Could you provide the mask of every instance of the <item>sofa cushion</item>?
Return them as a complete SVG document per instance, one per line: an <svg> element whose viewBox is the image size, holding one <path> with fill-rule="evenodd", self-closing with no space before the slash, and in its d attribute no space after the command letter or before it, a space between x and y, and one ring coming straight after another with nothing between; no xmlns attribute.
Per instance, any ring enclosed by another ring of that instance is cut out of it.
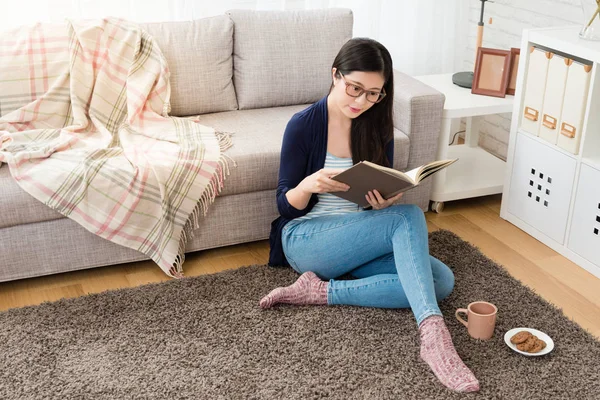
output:
<svg viewBox="0 0 600 400"><path fill-rule="evenodd" d="M233 132L233 145L225 154L237 163L237 169L230 164L230 175L226 179L224 189L219 196L224 196L273 189L277 187L281 145L285 127L292 116L309 105L298 105L283 107L233 111L227 112L206 114L199 116L199 122L219 130ZM0 228L29 223L46 221L63 218L63 216L42 203L20 188L10 174L8 166L3 164L0 168ZM409 138L399 130L395 130L394 168L404 170L408 164Z"/></svg>
<svg viewBox="0 0 600 400"><path fill-rule="evenodd" d="M0 168L0 228L23 224L56 219L63 218L61 214L45 205L22 189L18 185L10 173L8 165L2 164Z"/></svg>
<svg viewBox="0 0 600 400"><path fill-rule="evenodd" d="M239 108L244 109L303 104L315 102L327 94L331 81L331 66L341 46L352 37L353 13L348 9L328 9L327 10L271 11L233 10L227 12L234 21L234 81Z"/></svg>
<svg viewBox="0 0 600 400"><path fill-rule="evenodd" d="M227 178L221 196L272 189L277 187L281 147L284 131L288 121L297 112L309 106L307 105L236 111L203 115L199 116L199 122L219 130L234 132L233 139L233 146L225 153L237 163L237 168L231 166L230 171L231 175ZM394 167L404 170L408 164L409 138L403 133L395 129Z"/></svg>
<svg viewBox="0 0 600 400"><path fill-rule="evenodd" d="M293 115L309 105L297 105L284 107L243 110L210 114L199 115L199 123L224 131L233 132L233 146L224 153L237 163L236 169L230 161L230 175L226 180L221 196L271 189L276 189L282 140L286 125Z"/></svg>
<svg viewBox="0 0 600 400"><path fill-rule="evenodd" d="M233 110L237 109L237 103L232 79L233 69L232 53L233 49L233 21L225 15L190 21L139 24L156 40L167 61L171 74L171 115L182 116Z"/></svg>

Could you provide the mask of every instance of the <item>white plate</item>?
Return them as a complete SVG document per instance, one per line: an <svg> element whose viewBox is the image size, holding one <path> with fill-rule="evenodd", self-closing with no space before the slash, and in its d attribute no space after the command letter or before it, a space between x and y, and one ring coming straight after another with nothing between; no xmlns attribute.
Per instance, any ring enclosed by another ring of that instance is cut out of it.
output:
<svg viewBox="0 0 600 400"><path fill-rule="evenodd" d="M505 343L513 350L517 352L526 356L541 356L550 353L554 347L554 343L552 339L545 333L535 329L529 328L514 328L505 333L504 338ZM526 331L536 336L540 339L546 342L546 347L539 352L535 353L530 353L517 349L515 344L511 343L510 339L517 333L521 331Z"/></svg>

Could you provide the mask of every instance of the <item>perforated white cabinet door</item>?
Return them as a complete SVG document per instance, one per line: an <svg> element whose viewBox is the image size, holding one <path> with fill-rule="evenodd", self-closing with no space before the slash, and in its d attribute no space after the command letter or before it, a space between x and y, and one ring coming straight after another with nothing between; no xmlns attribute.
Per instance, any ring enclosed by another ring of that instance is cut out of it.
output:
<svg viewBox="0 0 600 400"><path fill-rule="evenodd" d="M567 246L576 253L593 263L600 268L600 171L583 164L580 173L569 238Z"/></svg>
<svg viewBox="0 0 600 400"><path fill-rule="evenodd" d="M519 132L517 138L513 169L509 194L508 211L559 243L564 243L568 213L574 178L576 163L574 159L560 152L550 144L542 143Z"/></svg>
<svg viewBox="0 0 600 400"><path fill-rule="evenodd" d="M552 144L556 144L560 117L563 104L563 100L567 78L568 66L565 58L555 54L552 57L549 62L546 85L543 102L543 109L541 118L541 122L539 130L539 137L547 141Z"/></svg>
<svg viewBox="0 0 600 400"><path fill-rule="evenodd" d="M541 115L549 61L544 51L535 48L529 55L529 60L525 82L524 100L523 107L521 111L521 128L526 131L534 135L538 135L540 123L542 115Z"/></svg>
<svg viewBox="0 0 600 400"><path fill-rule="evenodd" d="M582 131L583 121L591 73L586 71L586 67L581 63L573 62L568 71L567 82L565 90L563 110L562 109L557 145L562 148L574 154L578 154Z"/></svg>

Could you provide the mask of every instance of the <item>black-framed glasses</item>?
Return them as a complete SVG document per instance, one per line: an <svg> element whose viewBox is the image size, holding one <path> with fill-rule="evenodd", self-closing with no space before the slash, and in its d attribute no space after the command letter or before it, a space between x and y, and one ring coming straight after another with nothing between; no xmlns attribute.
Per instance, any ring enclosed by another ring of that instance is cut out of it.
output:
<svg viewBox="0 0 600 400"><path fill-rule="evenodd" d="M381 92L377 91L373 91L367 90L357 85L352 83L348 83L345 79L344 75L340 73L342 79L346 86L346 93L350 96L356 98L360 97L364 93L366 93L366 100L372 103L379 103L386 95L385 91L383 87Z"/></svg>

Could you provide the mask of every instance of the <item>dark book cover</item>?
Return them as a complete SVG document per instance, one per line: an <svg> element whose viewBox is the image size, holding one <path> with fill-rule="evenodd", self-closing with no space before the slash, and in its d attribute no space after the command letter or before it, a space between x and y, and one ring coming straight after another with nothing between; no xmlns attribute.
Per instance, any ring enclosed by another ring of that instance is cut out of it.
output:
<svg viewBox="0 0 600 400"><path fill-rule="evenodd" d="M349 190L345 192L332 192L332 194L355 203L362 207L370 206L365 197L369 191L376 189L386 199L387 199L403 191L409 190L415 186L413 183L406 181L399 177L375 168L369 166L363 163L359 163L348 169L333 177L333 179L351 186Z"/></svg>

